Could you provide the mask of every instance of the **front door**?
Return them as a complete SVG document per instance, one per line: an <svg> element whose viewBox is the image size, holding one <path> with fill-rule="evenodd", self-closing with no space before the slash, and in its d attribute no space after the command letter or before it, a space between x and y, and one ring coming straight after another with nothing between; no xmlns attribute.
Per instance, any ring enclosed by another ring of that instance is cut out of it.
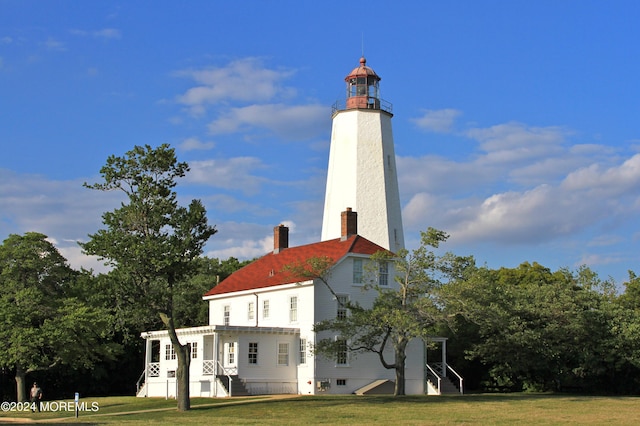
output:
<svg viewBox="0 0 640 426"><path fill-rule="evenodd" d="M226 374L233 375L237 375L237 350L238 344L234 341L224 343L223 365L225 369Z"/></svg>

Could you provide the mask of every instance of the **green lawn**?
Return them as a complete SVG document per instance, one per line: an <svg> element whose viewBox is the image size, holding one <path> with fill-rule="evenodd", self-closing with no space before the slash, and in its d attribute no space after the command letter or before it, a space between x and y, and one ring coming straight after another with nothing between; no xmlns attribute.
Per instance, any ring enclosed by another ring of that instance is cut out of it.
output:
<svg viewBox="0 0 640 426"><path fill-rule="evenodd" d="M631 425L640 424L640 397L597 397L538 394L484 394L476 395L431 397L423 396L413 396L396 398L384 396L304 396L281 399L268 399L259 397L224 399L193 398L191 412L181 413L175 410L175 401L151 398L119 397L82 399L90 404L94 402L99 405L99 411L82 413L77 422L73 417L73 413L0 413L0 422L9 417L62 423L149 425L247 424L341 424L414 424L500 425L527 424L545 425L558 424ZM141 410L155 410L136 413Z"/></svg>

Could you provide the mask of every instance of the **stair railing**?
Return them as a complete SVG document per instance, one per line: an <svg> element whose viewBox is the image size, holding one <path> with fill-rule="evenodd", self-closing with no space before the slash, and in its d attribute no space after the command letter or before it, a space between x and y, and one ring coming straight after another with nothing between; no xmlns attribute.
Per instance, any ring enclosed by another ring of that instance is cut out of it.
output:
<svg viewBox="0 0 640 426"><path fill-rule="evenodd" d="M431 381L433 383L437 383L437 391L439 395L441 392L441 378L439 374L434 371L432 367L428 364L426 364L427 370L427 380Z"/></svg>
<svg viewBox="0 0 640 426"><path fill-rule="evenodd" d="M227 371L227 369L223 366L219 360L217 360L217 363L219 367L222 372L222 374L226 376L228 380L228 387L227 391L229 397L232 397L232 382L233 380L231 376Z"/></svg>
<svg viewBox="0 0 640 426"><path fill-rule="evenodd" d="M447 370L449 371L458 379L459 385L460 394L464 394L463 391L463 379L451 366L447 364Z"/></svg>
<svg viewBox="0 0 640 426"><path fill-rule="evenodd" d="M136 383L136 396L137 396L141 388L141 386L144 385L145 382L142 381L145 380L146 371L146 367L142 372L137 382ZM142 382L142 385L141 384Z"/></svg>

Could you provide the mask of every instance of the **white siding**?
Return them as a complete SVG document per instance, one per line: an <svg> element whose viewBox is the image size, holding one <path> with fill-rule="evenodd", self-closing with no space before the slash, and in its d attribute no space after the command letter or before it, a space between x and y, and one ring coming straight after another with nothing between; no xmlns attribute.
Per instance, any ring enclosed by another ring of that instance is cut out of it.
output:
<svg viewBox="0 0 640 426"><path fill-rule="evenodd" d="M378 379L395 379L394 370L384 369L376 354L359 354L356 358L350 357L347 366L336 366L335 361L313 356L312 349L317 339L336 337L329 332L317 337L313 331L313 323L336 316L337 302L325 284L318 280L314 283L294 284L217 296L209 301L211 326L224 325L224 306L230 306L230 326L249 327L241 331L231 331L217 332L217 347L213 335L188 335L180 337L182 342L198 341L198 357L191 360L191 391L193 396L225 396L212 375L203 375L203 360L224 359L225 343L234 342L237 373L252 393L290 393L311 394L318 393L317 382L327 380L331 383L327 393L350 393ZM350 255L341 260L331 271L329 283L336 294L347 295L350 300L370 307L377 294L374 290L363 292L363 285L353 283L353 258L359 255ZM177 369L177 360L165 360L165 345L170 342L168 336L160 339L160 375L148 381L148 396L175 396L175 379L167 376L167 372ZM407 393L422 393L424 372L423 365L423 346L418 342L410 344L407 362ZM287 366L278 366L278 343L287 343L289 347L289 362ZM249 344L253 342L258 343L258 364L249 364ZM298 297L297 322L290 322L290 297ZM306 364L299 363L299 349L300 339L307 339ZM269 317L263 318L263 300L269 300ZM254 320L248 319L248 303L254 303ZM393 353L389 347L388 361L393 363ZM300 332L279 332L278 329L294 329ZM262 332L250 331L257 324ZM338 379L345 382L344 386L337 386ZM274 332L264 332L269 328L274 328ZM390 287L395 284L390 279Z"/></svg>

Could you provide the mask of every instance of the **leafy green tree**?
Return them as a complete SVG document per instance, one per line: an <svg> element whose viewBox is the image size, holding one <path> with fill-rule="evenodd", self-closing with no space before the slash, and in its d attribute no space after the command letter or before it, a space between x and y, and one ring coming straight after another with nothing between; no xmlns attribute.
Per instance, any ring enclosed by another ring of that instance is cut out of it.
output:
<svg viewBox="0 0 640 426"><path fill-rule="evenodd" d="M239 260L233 257L221 261L215 258L202 257L194 260L194 273L181 284L175 298L176 316L176 322L179 327L188 327L205 325L209 323L208 312L209 314L208 304L203 302L202 296L213 287L237 270L251 262L250 260L240 262Z"/></svg>
<svg viewBox="0 0 640 426"><path fill-rule="evenodd" d="M409 342L416 338L427 339L437 325L443 321L442 311L437 297L437 293L443 281L463 272L474 265L473 259L458 257L448 253L439 257L431 248L436 248L448 238L448 234L430 227L427 232L421 232L421 246L411 252L403 249L396 254L385 252L376 253L367 267L366 275L368 283L365 287L377 291L377 296L372 307L366 307L351 303L347 305L349 315L343 318L329 319L316 324L314 328L316 332L331 331L338 332L342 339L322 339L317 342L315 348L316 353L334 358L346 348L351 353L369 352L377 354L382 365L388 369L394 369L396 377L394 395L405 395L405 370L406 352ZM381 265L384 269L389 262L393 262L395 286L379 286L376 278ZM393 347L394 357L392 361L385 358L385 349L389 346Z"/></svg>
<svg viewBox="0 0 640 426"><path fill-rule="evenodd" d="M0 352L0 366L15 369L16 391L18 401L26 401L25 379L27 374L37 371L50 369L59 365L65 365L74 368L89 368L102 359L114 357L118 352L118 345L109 342L112 328L111 318L107 311L88 304L75 293L75 283L83 275L71 269L64 258L43 234L29 232L23 236L11 234L0 247L0 323L4 324L0 330L0 339L4 344L4 350Z"/></svg>
<svg viewBox="0 0 640 426"><path fill-rule="evenodd" d="M479 360L489 371L491 385L538 390L553 390L563 386L593 383L607 376L609 365L615 361L615 351L609 346L612 341L611 328L613 313L610 307L612 283L598 280L596 273L582 267L576 274L564 269L554 272L538 264L523 263L518 268L493 270L480 267L469 277L450 283L444 290L447 313L458 320L458 327L468 321L475 325L478 336L466 351L468 358Z"/></svg>
<svg viewBox="0 0 640 426"><path fill-rule="evenodd" d="M199 200L192 200L188 207L179 206L174 188L177 180L185 175L189 169L187 163L177 161L174 150L166 143L154 149L150 145L136 146L123 157L110 156L100 172L104 182L85 186L91 189L104 191L119 190L129 199L115 210L102 214L103 222L106 227L91 235L89 241L81 245L86 253L98 256L106 261L126 279L121 283L120 295L139 306L143 306L159 318L167 329L177 356L178 410L190 409L189 393L189 357L188 346L179 342L176 332L177 321L175 303L180 287L193 272L195 260L202 254L203 247L209 238L217 232L215 227L208 225L205 208Z"/></svg>
<svg viewBox="0 0 640 426"><path fill-rule="evenodd" d="M632 310L636 311L640 311L640 277L638 277L634 271L628 270L628 280L624 284L625 290L623 294L619 298L619 303L626 308Z"/></svg>
<svg viewBox="0 0 640 426"><path fill-rule="evenodd" d="M616 349L623 354L624 361L627 365L623 366L624 376L627 381L635 377L633 391L636 392L640 385L640 278L633 271L628 271L629 276L628 281L624 283L625 289L624 293L619 296L616 301L617 311L617 320L613 332L618 338L618 345Z"/></svg>

